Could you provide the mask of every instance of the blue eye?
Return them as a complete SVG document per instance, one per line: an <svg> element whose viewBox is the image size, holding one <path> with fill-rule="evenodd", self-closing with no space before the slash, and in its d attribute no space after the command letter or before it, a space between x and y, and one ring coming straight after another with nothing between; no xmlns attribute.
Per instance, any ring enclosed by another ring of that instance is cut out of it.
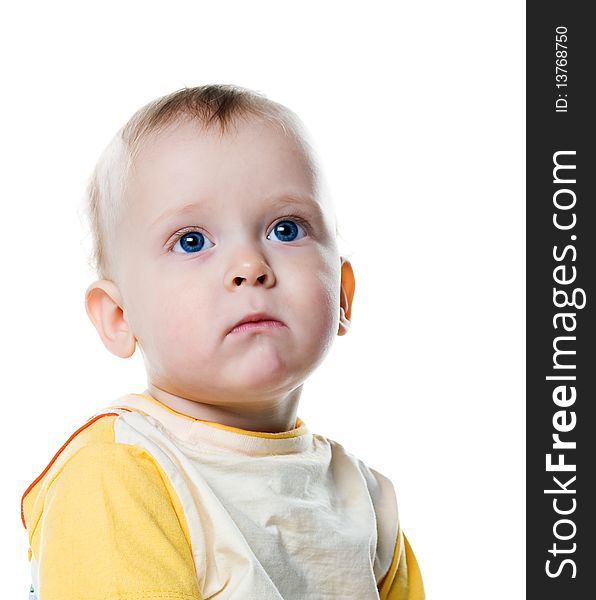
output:
<svg viewBox="0 0 596 600"><path fill-rule="evenodd" d="M274 227L271 233L275 234L278 240L284 242L289 241L293 241L301 238L296 238L300 230L304 233L304 229L294 221L286 219L278 222ZM271 238L267 235L268 239Z"/></svg>
<svg viewBox="0 0 596 600"><path fill-rule="evenodd" d="M203 249L206 242L211 243L201 232L192 230L194 231L188 231L180 235L172 249L175 253L177 246L181 248L183 253L196 253Z"/></svg>

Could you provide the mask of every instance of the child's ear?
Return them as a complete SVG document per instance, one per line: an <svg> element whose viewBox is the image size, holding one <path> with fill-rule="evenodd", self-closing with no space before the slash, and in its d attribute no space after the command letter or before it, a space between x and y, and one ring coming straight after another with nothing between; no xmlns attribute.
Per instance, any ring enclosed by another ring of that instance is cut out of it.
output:
<svg viewBox="0 0 596 600"><path fill-rule="evenodd" d="M93 282L88 288L85 295L85 308L90 319L97 330L106 348L115 355L123 358L127 358L133 355L136 347L136 339L132 333L124 315L120 293L116 285L111 281L104 279Z"/></svg>
<svg viewBox="0 0 596 600"><path fill-rule="evenodd" d="M355 279L353 270L351 264L348 259L344 257L340 257L341 263L341 279L340 302L340 320L339 324L338 335L345 335L349 329L351 321L351 314L352 304L355 288Z"/></svg>

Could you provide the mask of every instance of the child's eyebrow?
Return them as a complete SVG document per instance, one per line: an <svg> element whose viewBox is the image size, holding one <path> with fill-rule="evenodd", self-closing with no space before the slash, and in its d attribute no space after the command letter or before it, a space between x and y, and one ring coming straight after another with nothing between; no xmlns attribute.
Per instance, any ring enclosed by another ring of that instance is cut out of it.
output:
<svg viewBox="0 0 596 600"><path fill-rule="evenodd" d="M265 199L264 203L273 208L283 208L292 206L308 208L315 213L318 218L322 219L323 215L323 211L320 204L310 197L305 197L289 194L281 196L275 196ZM173 217L187 214L191 214L205 210L209 210L209 206L203 202L195 202L167 210L151 223L151 228Z"/></svg>
<svg viewBox="0 0 596 600"><path fill-rule="evenodd" d="M309 197L304 197L287 194L289 195L277 196L268 198L264 201L269 203L272 208L284 208L287 206L301 206L314 212L319 217L323 217L323 211L320 203Z"/></svg>
<svg viewBox="0 0 596 600"><path fill-rule="evenodd" d="M151 223L150 227L154 227L167 220L175 216L190 214L195 213L199 211L207 209L206 203L197 202L175 207L165 211Z"/></svg>

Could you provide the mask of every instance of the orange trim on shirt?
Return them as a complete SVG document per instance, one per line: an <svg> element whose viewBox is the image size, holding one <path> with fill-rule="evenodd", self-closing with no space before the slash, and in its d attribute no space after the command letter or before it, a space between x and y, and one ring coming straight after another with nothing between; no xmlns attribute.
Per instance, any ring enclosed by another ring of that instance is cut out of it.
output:
<svg viewBox="0 0 596 600"><path fill-rule="evenodd" d="M118 416L118 413L114 412L107 413L103 413L91 418L82 426L73 433L57 452L42 472L28 487L24 493L21 500L21 518L24 528L28 528L25 521L23 504L26 497L36 484L40 481L53 465L59 456L77 435L102 417L111 416ZM130 409L122 408L128 412L131 412Z"/></svg>

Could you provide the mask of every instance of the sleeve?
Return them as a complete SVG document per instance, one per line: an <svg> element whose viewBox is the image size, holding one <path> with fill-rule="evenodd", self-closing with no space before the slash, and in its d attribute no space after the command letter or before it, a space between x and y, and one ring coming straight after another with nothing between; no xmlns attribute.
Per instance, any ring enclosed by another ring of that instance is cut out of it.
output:
<svg viewBox="0 0 596 600"><path fill-rule="evenodd" d="M49 485L35 535L39 535L37 563L39 600L201 600L198 583L184 516L176 507L177 498L171 497L164 477L150 455L140 447L110 443L97 443L82 447L68 459Z"/></svg>
<svg viewBox="0 0 596 600"><path fill-rule="evenodd" d="M417 561L410 545L407 539L399 526L393 557L388 571L386 575L379 585L379 590L380 600L425 600L425 594L420 570Z"/></svg>

